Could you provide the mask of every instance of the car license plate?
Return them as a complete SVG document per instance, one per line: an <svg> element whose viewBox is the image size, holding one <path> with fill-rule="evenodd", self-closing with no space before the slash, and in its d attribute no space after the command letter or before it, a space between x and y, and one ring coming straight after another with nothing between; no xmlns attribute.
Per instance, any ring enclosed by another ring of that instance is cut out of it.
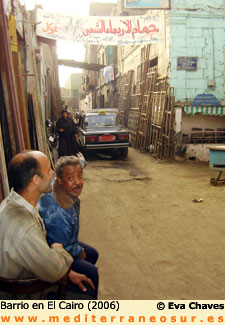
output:
<svg viewBox="0 0 225 325"><path fill-rule="evenodd" d="M100 137L100 142L110 142L114 141L115 137L114 135L103 135L101 136Z"/></svg>

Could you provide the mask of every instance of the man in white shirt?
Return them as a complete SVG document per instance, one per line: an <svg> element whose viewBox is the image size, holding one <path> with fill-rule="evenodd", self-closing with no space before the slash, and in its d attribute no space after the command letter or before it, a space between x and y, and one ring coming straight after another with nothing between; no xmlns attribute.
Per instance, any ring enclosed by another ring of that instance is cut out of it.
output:
<svg viewBox="0 0 225 325"><path fill-rule="evenodd" d="M0 206L0 277L11 279L21 279L38 278L50 282L54 282L60 279L69 269L73 261L72 256L64 250L62 244L54 243L49 247L46 240L46 234L45 227L36 207L38 201L42 193L46 193L50 191L50 183L54 175L47 156L39 151L25 151L14 156L10 163L8 172L10 182L13 188L10 193L3 201ZM87 291L82 282L83 281L87 282L91 287L93 282L84 275L71 271L69 272L69 280L79 286L82 291ZM0 298L3 299L7 297L4 292L0 292Z"/></svg>

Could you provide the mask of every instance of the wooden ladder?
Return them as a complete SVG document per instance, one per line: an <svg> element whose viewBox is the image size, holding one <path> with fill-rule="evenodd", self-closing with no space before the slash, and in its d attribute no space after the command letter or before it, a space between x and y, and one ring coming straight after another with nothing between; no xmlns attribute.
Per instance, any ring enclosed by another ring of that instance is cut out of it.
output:
<svg viewBox="0 0 225 325"><path fill-rule="evenodd" d="M150 45L147 45L147 48L145 53L144 54L143 74L141 74L140 91L139 113L138 127L137 130L135 147L141 151L143 150L143 145L144 145L147 127L147 113L146 109L148 100L147 97L148 93L147 86L147 75L149 67L150 60L149 59L150 49Z"/></svg>

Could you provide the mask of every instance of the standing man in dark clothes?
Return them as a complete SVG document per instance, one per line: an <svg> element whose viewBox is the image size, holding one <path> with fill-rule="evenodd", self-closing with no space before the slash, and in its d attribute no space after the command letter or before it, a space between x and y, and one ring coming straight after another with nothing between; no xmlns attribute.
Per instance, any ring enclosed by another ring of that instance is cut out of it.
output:
<svg viewBox="0 0 225 325"><path fill-rule="evenodd" d="M62 117L57 120L56 125L56 129L59 135L59 147L58 149L59 157L63 156L67 156L76 155L79 151L78 145L76 140L78 137L78 133L76 125L71 117L67 116L69 115L67 110L63 109L61 113Z"/></svg>

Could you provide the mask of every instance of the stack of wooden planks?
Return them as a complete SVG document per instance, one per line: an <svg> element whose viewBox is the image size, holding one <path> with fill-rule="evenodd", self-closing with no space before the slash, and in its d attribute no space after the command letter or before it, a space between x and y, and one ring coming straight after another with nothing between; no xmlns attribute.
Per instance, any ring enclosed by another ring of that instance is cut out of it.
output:
<svg viewBox="0 0 225 325"><path fill-rule="evenodd" d="M149 61L147 58L143 76L143 81L141 85L141 91L139 107L139 115L135 147L143 152L149 152L158 159L172 159L174 155L174 89L168 86L167 78L158 79L157 66L149 68Z"/></svg>
<svg viewBox="0 0 225 325"><path fill-rule="evenodd" d="M128 121L128 115L130 107L131 99L131 89L133 77L134 70L129 70L127 74L122 77L120 81L120 95L118 101L118 107L117 105L119 112L121 121L123 125L127 127Z"/></svg>
<svg viewBox="0 0 225 325"><path fill-rule="evenodd" d="M150 122L150 142L149 149L150 153L154 155L157 159L172 159L174 155L174 122L174 88L166 87L166 90L162 91L154 92L152 98L152 118Z"/></svg>

